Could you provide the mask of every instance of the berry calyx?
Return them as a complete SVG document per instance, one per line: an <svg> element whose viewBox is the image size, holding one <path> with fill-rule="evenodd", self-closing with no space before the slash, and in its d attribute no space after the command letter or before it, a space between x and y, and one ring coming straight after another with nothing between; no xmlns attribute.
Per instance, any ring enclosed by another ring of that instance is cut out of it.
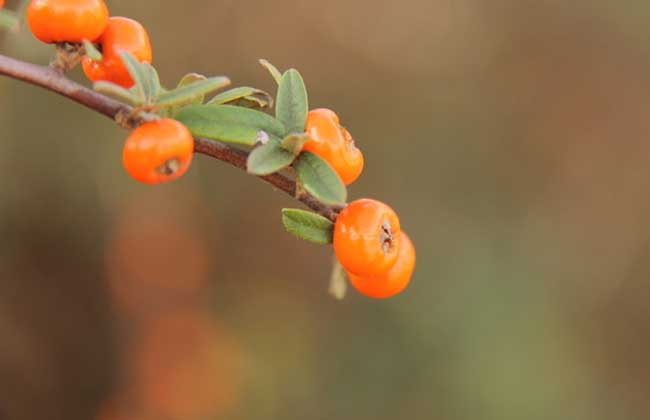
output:
<svg viewBox="0 0 650 420"><path fill-rule="evenodd" d="M399 252L395 263L385 274L361 276L348 272L348 277L353 287L361 293L369 297L376 298L387 298L395 295L403 291L409 284L414 270L416 257L414 245L408 236L403 232L399 232Z"/></svg>

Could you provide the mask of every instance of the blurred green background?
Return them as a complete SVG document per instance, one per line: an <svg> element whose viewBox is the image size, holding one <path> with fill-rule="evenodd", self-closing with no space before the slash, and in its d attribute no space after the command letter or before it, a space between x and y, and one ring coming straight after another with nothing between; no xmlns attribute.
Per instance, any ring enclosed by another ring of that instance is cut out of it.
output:
<svg viewBox="0 0 650 420"><path fill-rule="evenodd" d="M43 90L0 77L0 419L336 419L373 420L396 419L466 420L543 419L633 420L650 418L650 286L650 138L650 2L638 0L505 0L305 1L107 1L113 15L131 16L148 27L154 47L154 63L168 86L188 71L230 76L236 85L251 85L275 92L272 80L256 61L264 57L281 68L298 67L307 82L312 107L334 107L366 155L366 172L350 189L351 197L374 197L393 205L418 249L418 264L411 285L402 295L385 301L370 300L351 291L341 303L327 295L331 249L304 243L282 231L279 209L297 203L254 178L205 156L197 156L189 174L173 183L151 187L135 183L121 169L121 146L126 133L103 117ZM19 34L0 34L0 52L45 65L52 51L23 29ZM84 80L78 69L71 77Z"/></svg>

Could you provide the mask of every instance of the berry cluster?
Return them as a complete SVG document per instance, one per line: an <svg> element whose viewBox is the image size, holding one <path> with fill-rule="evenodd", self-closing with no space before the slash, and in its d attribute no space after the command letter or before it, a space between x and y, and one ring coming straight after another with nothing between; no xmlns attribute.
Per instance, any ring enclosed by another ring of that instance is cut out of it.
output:
<svg viewBox="0 0 650 420"><path fill-rule="evenodd" d="M415 249L408 236L401 231L399 219L392 209L379 201L368 199L356 200L346 206L347 186L359 178L364 166L364 157L334 111L322 108L309 110L306 89L301 75L294 68L282 73L267 61L261 61L279 85L275 101L268 93L249 87L239 87L218 94L206 102L206 95L229 84L226 77L209 78L193 73L186 75L173 90L162 88L156 70L151 66L152 50L147 32L141 24L129 18L111 17L103 0L32 0L27 10L27 19L32 32L41 41L74 48L82 54L80 59L84 72L96 90L112 95L133 106L133 111L124 119L141 124L126 139L123 151L123 164L128 174L138 181L155 184L176 179L187 171L192 160L195 136L251 148L246 164L248 173L263 176L286 170L296 175L296 195L309 194L326 206L342 208L334 223L318 214L292 209L283 209L283 221L287 230L304 239L319 243L333 243L336 256L354 287L365 295L378 298L389 297L402 291L409 283L415 264ZM275 105L275 117L260 111Z"/></svg>
<svg viewBox="0 0 650 420"><path fill-rule="evenodd" d="M345 269L352 284L358 291L370 297L381 298L390 297L404 290L410 281L415 265L415 249L409 237L401 230L399 218L392 208L381 202L370 199L359 199L346 206L338 216L334 227L333 242L336 257Z"/></svg>

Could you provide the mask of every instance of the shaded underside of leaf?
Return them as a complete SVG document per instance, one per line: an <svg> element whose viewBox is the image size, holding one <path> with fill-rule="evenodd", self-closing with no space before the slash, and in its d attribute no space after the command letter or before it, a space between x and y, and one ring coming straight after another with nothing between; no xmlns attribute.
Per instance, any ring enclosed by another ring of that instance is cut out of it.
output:
<svg viewBox="0 0 650 420"><path fill-rule="evenodd" d="M323 203L330 205L344 205L347 199L347 190L340 177L328 163L318 156L310 152L303 152L294 163L294 167L296 171L297 179L301 187Z"/></svg>
<svg viewBox="0 0 650 420"><path fill-rule="evenodd" d="M276 118L284 124L287 130L287 134L304 132L308 110L308 101L306 88L303 80L299 72L293 68L284 73L280 81L276 101Z"/></svg>
<svg viewBox="0 0 650 420"><path fill-rule="evenodd" d="M333 228L334 224L326 218L315 213L299 209L290 209L286 208L282 210L282 218L283 224L286 230L298 237L317 244L327 244L332 242Z"/></svg>
<svg viewBox="0 0 650 420"><path fill-rule="evenodd" d="M281 133L285 130L281 123L265 113L251 109L227 105L192 105L182 108L174 118L186 125L192 134L226 142L251 146L255 145L261 137L261 132L267 133L270 138L279 137L277 133Z"/></svg>
<svg viewBox="0 0 650 420"><path fill-rule="evenodd" d="M276 172L285 168L291 164L295 158L294 155L283 148L278 140L272 139L265 144L257 147L249 154L247 161L247 171L252 174L257 175L267 175Z"/></svg>
<svg viewBox="0 0 650 420"><path fill-rule="evenodd" d="M157 99L156 104L161 106L183 105L181 104L191 103L196 100L203 102L202 101L205 95L214 91L222 88L230 84L230 80L226 77L222 76L218 76L202 80L198 80L183 86L178 87L174 90L163 93Z"/></svg>

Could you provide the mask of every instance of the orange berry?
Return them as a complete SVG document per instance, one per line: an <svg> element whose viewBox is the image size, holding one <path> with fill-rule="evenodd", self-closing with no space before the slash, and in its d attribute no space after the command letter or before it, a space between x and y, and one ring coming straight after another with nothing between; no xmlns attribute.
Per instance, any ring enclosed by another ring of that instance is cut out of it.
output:
<svg viewBox="0 0 650 420"><path fill-rule="evenodd" d="M110 17L106 29L98 40L103 58L99 62L87 57L83 57L82 64L84 72L89 80L94 81L102 80L112 82L126 88L133 86L134 82L130 75L119 54L123 51L131 53L138 61L150 63L152 59L152 50L149 37L144 27L136 21L125 17Z"/></svg>
<svg viewBox="0 0 650 420"><path fill-rule="evenodd" d="M0 0L0 10L4 5L4 0Z"/></svg>
<svg viewBox="0 0 650 420"><path fill-rule="evenodd" d="M363 170L364 162L363 154L355 145L351 135L345 128L340 125L339 118L331 109L314 109L309 112L305 129L310 139L304 144L303 149L317 154L331 165L341 178L345 185L349 185L357 179Z"/></svg>
<svg viewBox="0 0 650 420"><path fill-rule="evenodd" d="M404 232L400 232L399 246L399 250L396 262L386 273L377 275L361 276L348 272L348 277L351 283L360 293L373 298L387 298L396 295L405 289L409 283L415 266L415 249L409 237Z"/></svg>
<svg viewBox="0 0 650 420"><path fill-rule="evenodd" d="M337 218L334 229L333 243L335 254L339 261L347 271L361 276L380 275L385 273L394 265L398 255L400 235L400 223L396 214L388 205L372 199L359 199L351 203L341 211Z"/></svg>
<svg viewBox="0 0 650 420"><path fill-rule="evenodd" d="M168 181L178 178L186 172L192 160L193 152L193 137L187 128L178 121L168 118L145 123L132 131L125 143L123 151L123 164L127 172L135 179L145 183L154 184Z"/></svg>
<svg viewBox="0 0 650 420"><path fill-rule="evenodd" d="M64 42L79 43L86 39L93 42L98 39L105 29L108 22L109 14L107 6L103 0L32 0L27 9L27 20L30 28L35 37L42 41L47 43Z"/></svg>

